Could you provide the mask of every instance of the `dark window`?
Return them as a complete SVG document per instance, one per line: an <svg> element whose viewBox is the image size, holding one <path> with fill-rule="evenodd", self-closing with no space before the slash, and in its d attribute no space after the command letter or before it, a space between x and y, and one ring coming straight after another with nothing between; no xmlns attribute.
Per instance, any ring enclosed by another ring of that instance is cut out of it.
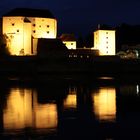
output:
<svg viewBox="0 0 140 140"><path fill-rule="evenodd" d="M47 31L47 34L49 34L49 31Z"/></svg>
<svg viewBox="0 0 140 140"><path fill-rule="evenodd" d="M108 44L108 41L105 42Z"/></svg>
<svg viewBox="0 0 140 140"><path fill-rule="evenodd" d="M33 26L36 26L34 23Z"/></svg>
<svg viewBox="0 0 140 140"><path fill-rule="evenodd" d="M108 32L105 33L108 34Z"/></svg>
<svg viewBox="0 0 140 140"><path fill-rule="evenodd" d="M108 50L106 53L108 54Z"/></svg>
<svg viewBox="0 0 140 140"><path fill-rule="evenodd" d="M33 29L33 33L36 33L35 29L34 31Z"/></svg>
<svg viewBox="0 0 140 140"><path fill-rule="evenodd" d="M38 26L41 28L41 25Z"/></svg>
<svg viewBox="0 0 140 140"><path fill-rule="evenodd" d="M48 28L51 26L47 25Z"/></svg>
<svg viewBox="0 0 140 140"><path fill-rule="evenodd" d="M12 26L16 25L14 24L16 23L12 23Z"/></svg>
<svg viewBox="0 0 140 140"><path fill-rule="evenodd" d="M105 47L108 49L108 46Z"/></svg>
<svg viewBox="0 0 140 140"><path fill-rule="evenodd" d="M73 45L73 43L70 44Z"/></svg>
<svg viewBox="0 0 140 140"><path fill-rule="evenodd" d="M16 31L19 32L19 29Z"/></svg>
<svg viewBox="0 0 140 140"><path fill-rule="evenodd" d="M108 37L105 38L108 39Z"/></svg>

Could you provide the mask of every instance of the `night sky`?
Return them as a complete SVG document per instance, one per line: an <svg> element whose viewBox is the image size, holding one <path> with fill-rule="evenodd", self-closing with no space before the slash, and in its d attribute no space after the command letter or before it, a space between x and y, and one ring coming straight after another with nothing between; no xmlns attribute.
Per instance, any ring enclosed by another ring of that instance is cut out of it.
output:
<svg viewBox="0 0 140 140"><path fill-rule="evenodd" d="M107 24L112 26L116 26L121 24L122 23L126 23L134 25L136 24L140 24L140 1L138 0L87 0L1 0L0 3L0 15L1 15L13 8L22 7L34 8L43 9L49 9L57 19L58 21L58 35L62 33L74 33L77 35L82 35L82 36L86 35L91 32L96 28L98 24Z"/></svg>

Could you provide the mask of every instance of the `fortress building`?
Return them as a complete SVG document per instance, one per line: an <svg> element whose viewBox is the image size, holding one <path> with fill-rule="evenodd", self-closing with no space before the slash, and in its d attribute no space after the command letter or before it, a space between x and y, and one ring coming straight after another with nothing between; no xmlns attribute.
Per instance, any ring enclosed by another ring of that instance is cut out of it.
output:
<svg viewBox="0 0 140 140"><path fill-rule="evenodd" d="M62 34L60 37L60 38L65 45L68 49L76 49L76 44L77 46L76 42L76 39L74 35L75 34Z"/></svg>
<svg viewBox="0 0 140 140"><path fill-rule="evenodd" d="M94 32L94 49L99 50L99 55L115 55L115 47L116 49L115 42L115 30L98 30Z"/></svg>
<svg viewBox="0 0 140 140"><path fill-rule="evenodd" d="M13 10L12 10L8 13L4 15L3 16L2 21L3 19L3 25L2 29L3 35L5 35L7 39L7 46L11 55L36 55L37 53L37 43L39 38L54 39L56 38L57 34L57 21L54 17L50 11L46 10L31 9L23 8L18 8Z"/></svg>

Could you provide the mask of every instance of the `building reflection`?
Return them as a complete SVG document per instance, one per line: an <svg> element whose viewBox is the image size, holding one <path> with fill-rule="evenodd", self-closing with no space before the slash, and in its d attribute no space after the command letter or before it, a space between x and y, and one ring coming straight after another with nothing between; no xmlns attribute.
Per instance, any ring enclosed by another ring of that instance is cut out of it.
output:
<svg viewBox="0 0 140 140"><path fill-rule="evenodd" d="M103 87L105 88L100 88L98 91L98 92L92 94L93 105L95 116L99 121L115 121L116 119L116 92L115 88L109 88Z"/></svg>
<svg viewBox="0 0 140 140"><path fill-rule="evenodd" d="M75 87L69 87L68 94L65 100L64 101L64 108L76 108L77 106L77 96L76 98L77 92L77 88Z"/></svg>
<svg viewBox="0 0 140 140"><path fill-rule="evenodd" d="M39 104L37 100L37 95L36 91L29 89L12 88L8 97L7 98L6 107L4 108L3 115L4 130L11 129L22 129L27 127L38 128L55 128L57 125L57 108L55 103L51 103Z"/></svg>

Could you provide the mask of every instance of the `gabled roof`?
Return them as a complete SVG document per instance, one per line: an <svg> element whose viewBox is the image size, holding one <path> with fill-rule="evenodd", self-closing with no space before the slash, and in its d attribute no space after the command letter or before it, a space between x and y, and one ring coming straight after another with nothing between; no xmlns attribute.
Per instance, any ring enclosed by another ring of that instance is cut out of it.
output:
<svg viewBox="0 0 140 140"><path fill-rule="evenodd" d="M53 14L48 10L44 9L36 9L22 8L18 8L14 9L3 15L4 16L17 16L32 17L37 17L50 18L54 18Z"/></svg>
<svg viewBox="0 0 140 140"><path fill-rule="evenodd" d="M76 39L74 35L75 34L62 34L60 37L61 40L64 41L76 41Z"/></svg>

